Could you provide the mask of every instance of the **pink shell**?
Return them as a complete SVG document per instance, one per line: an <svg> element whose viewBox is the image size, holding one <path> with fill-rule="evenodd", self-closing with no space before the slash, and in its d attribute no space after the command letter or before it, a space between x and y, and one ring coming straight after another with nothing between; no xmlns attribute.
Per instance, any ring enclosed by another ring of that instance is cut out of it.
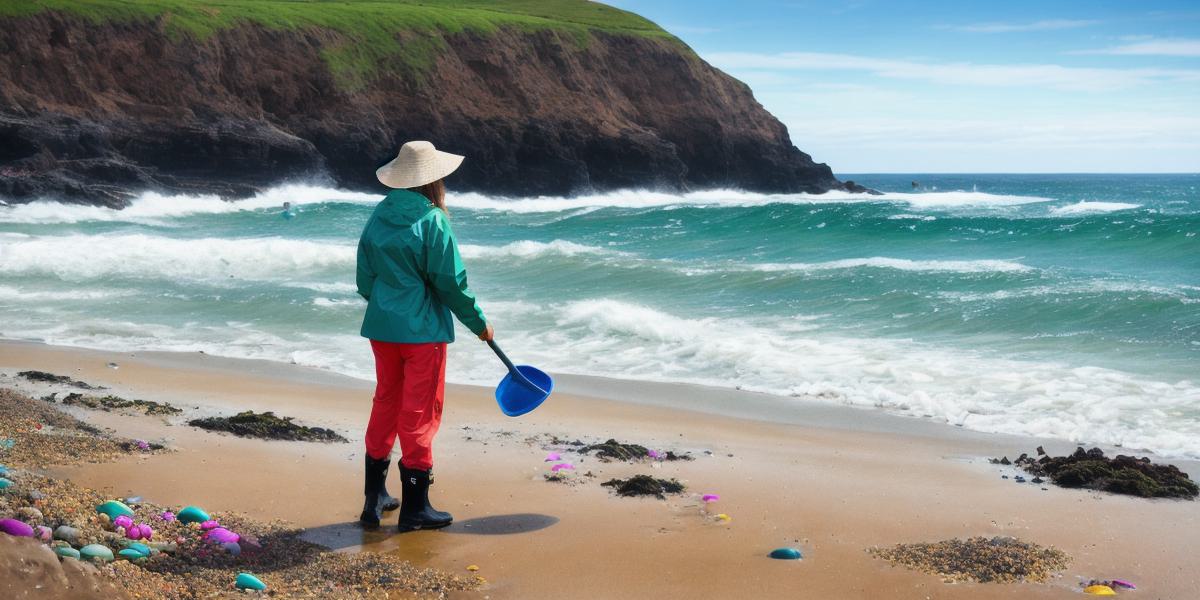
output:
<svg viewBox="0 0 1200 600"><path fill-rule="evenodd" d="M719 495L713 494L704 494L701 499L705 502L711 502L716 501L720 499Z"/></svg>
<svg viewBox="0 0 1200 600"><path fill-rule="evenodd" d="M664 455L660 452L656 450L650 449L652 450L648 450L648 457L655 459L661 459Z"/></svg>
<svg viewBox="0 0 1200 600"><path fill-rule="evenodd" d="M52 531L49 527L45 526L37 526L37 533L39 538L44 541L50 541L52 538Z"/></svg>
<svg viewBox="0 0 1200 600"><path fill-rule="evenodd" d="M215 528L220 527L218 521L214 520L209 520L200 524L200 528L207 531Z"/></svg>
<svg viewBox="0 0 1200 600"><path fill-rule="evenodd" d="M567 463L561 463L555 464L552 468L552 472L557 472L561 470L574 470L575 468L573 464Z"/></svg>
<svg viewBox="0 0 1200 600"><path fill-rule="evenodd" d="M141 531L136 527L132 526L128 528L125 534L126 538L133 540L138 540L142 538Z"/></svg>
<svg viewBox="0 0 1200 600"><path fill-rule="evenodd" d="M112 520L114 525L128 529L133 525L133 521L131 517L127 515L121 515Z"/></svg>
<svg viewBox="0 0 1200 600"><path fill-rule="evenodd" d="M1115 579L1111 582L1116 586L1121 587L1129 589L1137 589L1133 583L1123 580Z"/></svg>
<svg viewBox="0 0 1200 600"><path fill-rule="evenodd" d="M217 543L222 544L238 542L240 538L239 535L224 528L219 527L211 530L207 533L208 539Z"/></svg>
<svg viewBox="0 0 1200 600"><path fill-rule="evenodd" d="M144 523L137 526L142 538L147 540L151 540L153 535L153 530L148 524L144 524Z"/></svg>
<svg viewBox="0 0 1200 600"><path fill-rule="evenodd" d="M171 522L177 520L173 512L168 510L163 512L160 516L161 519L168 522Z"/></svg>
<svg viewBox="0 0 1200 600"><path fill-rule="evenodd" d="M561 455L556 452L550 452L543 461L549 462L561 460Z"/></svg>

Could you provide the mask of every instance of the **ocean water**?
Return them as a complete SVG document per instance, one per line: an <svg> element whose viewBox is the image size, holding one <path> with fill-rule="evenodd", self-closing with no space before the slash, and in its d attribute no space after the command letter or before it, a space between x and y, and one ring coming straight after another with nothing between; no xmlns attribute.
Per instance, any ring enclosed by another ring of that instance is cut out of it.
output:
<svg viewBox="0 0 1200 600"><path fill-rule="evenodd" d="M1200 175L842 175L886 194L768 195L727 190L683 194L627 191L571 198L501 198L451 191L448 204L472 281L501 344L518 361L556 372L725 386L774 394L782 404L799 398L873 407L944 421L977 430L1038 435L1146 449L1168 456L1200 458ZM43 202L0 207L0 336L87 347L187 351L294 362L366 378L374 374L368 345L357 334L364 303L354 293L355 243L378 195L291 184L233 204L213 197L143 195L124 211ZM462 329L448 369L452 381L495 384L504 370L484 346ZM285 199L300 209L296 218L283 220L278 209Z"/></svg>

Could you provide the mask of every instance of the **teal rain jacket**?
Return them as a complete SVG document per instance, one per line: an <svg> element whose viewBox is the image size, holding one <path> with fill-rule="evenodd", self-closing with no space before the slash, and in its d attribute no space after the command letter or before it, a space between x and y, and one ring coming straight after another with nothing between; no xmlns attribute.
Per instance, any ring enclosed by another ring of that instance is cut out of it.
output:
<svg viewBox="0 0 1200 600"><path fill-rule="evenodd" d="M467 276L448 218L443 211L435 207L421 194L403 189L394 189L380 202L365 226L358 246L357 269L357 292L368 301L360 335L373 340L401 343L454 342L452 314L477 336L486 330L486 321L474 295L468 287Z"/></svg>

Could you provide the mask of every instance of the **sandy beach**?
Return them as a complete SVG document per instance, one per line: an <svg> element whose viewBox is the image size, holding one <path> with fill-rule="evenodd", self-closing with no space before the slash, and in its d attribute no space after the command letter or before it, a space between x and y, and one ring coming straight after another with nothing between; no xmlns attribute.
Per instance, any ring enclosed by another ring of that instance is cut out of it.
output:
<svg viewBox="0 0 1200 600"><path fill-rule="evenodd" d="M1071 451L1074 444L976 433L933 422L857 409L797 403L771 414L761 396L696 387L563 376L551 402L521 420L501 416L485 387L450 386L444 426L437 441L435 501L457 519L447 530L404 534L363 531L354 523L361 500L362 429L372 392L371 383L287 364L217 358L201 354L119 353L7 342L0 344L2 383L41 396L53 387L14 379L19 370L39 369L110 387L113 394L174 404L185 410L181 418L148 417L73 408L71 414L124 436L162 443L176 451L48 470L55 477L172 507L191 504L265 520L281 519L306 529L304 538L339 552L389 553L421 566L485 579L480 590L451 595L470 598L1011 598L1064 598L1080 593L1080 580L1120 578L1137 582L1141 598L1191 598L1200 582L1200 505L1190 501L1151 500L1013 482L1014 468L988 464L987 457L1018 455L1042 444L1052 455ZM944 583L939 577L892 566L866 553L870 547L971 536L1011 536L1062 550L1072 558L1069 568L1045 583ZM340 432L349 444L263 441L187 427L185 419L248 410L268 410ZM570 453L569 441L601 442L609 438L692 455L695 461L607 462ZM617 497L599 482L640 473L680 480L688 489L665 499ZM565 483L545 481L547 452L556 450L577 467ZM766 554L781 545L802 549L801 562L770 560ZM700 494L721 495L705 512ZM1172 461L1196 478L1197 464Z"/></svg>

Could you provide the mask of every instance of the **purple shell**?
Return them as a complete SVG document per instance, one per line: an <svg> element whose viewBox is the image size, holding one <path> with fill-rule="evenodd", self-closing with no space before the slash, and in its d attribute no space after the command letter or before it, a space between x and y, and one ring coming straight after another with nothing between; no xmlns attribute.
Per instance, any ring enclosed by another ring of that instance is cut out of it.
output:
<svg viewBox="0 0 1200 600"><path fill-rule="evenodd" d="M224 528L219 527L211 530L206 534L209 540L213 541L219 544L233 543L239 541L240 537L239 535Z"/></svg>
<svg viewBox="0 0 1200 600"><path fill-rule="evenodd" d="M711 502L716 501L720 499L719 495L713 494L704 494L701 499L705 502Z"/></svg>
<svg viewBox="0 0 1200 600"><path fill-rule="evenodd" d="M656 450L650 449L652 450L648 450L648 457L655 459L660 459L664 457L662 453Z"/></svg>
<svg viewBox="0 0 1200 600"><path fill-rule="evenodd" d="M171 511L168 510L163 512L160 516L161 519L168 522L171 522L176 520L175 514Z"/></svg>
<svg viewBox="0 0 1200 600"><path fill-rule="evenodd" d="M126 530L125 537L132 540L140 540L142 537L141 533L138 527L132 526Z"/></svg>
<svg viewBox="0 0 1200 600"><path fill-rule="evenodd" d="M544 460L545 462L549 462L561 460L561 455L556 452L549 452Z"/></svg>
<svg viewBox="0 0 1200 600"><path fill-rule="evenodd" d="M1133 583L1123 580L1115 579L1111 581L1114 586L1121 587L1129 589L1137 589Z"/></svg>
<svg viewBox="0 0 1200 600"><path fill-rule="evenodd" d="M152 528L147 524L144 523L137 526L142 538L147 540L151 540L154 532Z"/></svg>
<svg viewBox="0 0 1200 600"><path fill-rule="evenodd" d="M567 463L559 463L552 466L552 472L557 472L561 470L574 470L575 468L573 464Z"/></svg>
<svg viewBox="0 0 1200 600"><path fill-rule="evenodd" d="M24 537L32 537L34 534L33 528L23 522L13 519L2 519L0 522L0 531L13 536Z"/></svg>
<svg viewBox="0 0 1200 600"><path fill-rule="evenodd" d="M200 524L201 530L211 530L220 527L218 521L214 520L209 520Z"/></svg>
<svg viewBox="0 0 1200 600"><path fill-rule="evenodd" d="M130 516L126 515L121 515L113 519L113 524L120 527L129 528L133 525L133 520Z"/></svg>

